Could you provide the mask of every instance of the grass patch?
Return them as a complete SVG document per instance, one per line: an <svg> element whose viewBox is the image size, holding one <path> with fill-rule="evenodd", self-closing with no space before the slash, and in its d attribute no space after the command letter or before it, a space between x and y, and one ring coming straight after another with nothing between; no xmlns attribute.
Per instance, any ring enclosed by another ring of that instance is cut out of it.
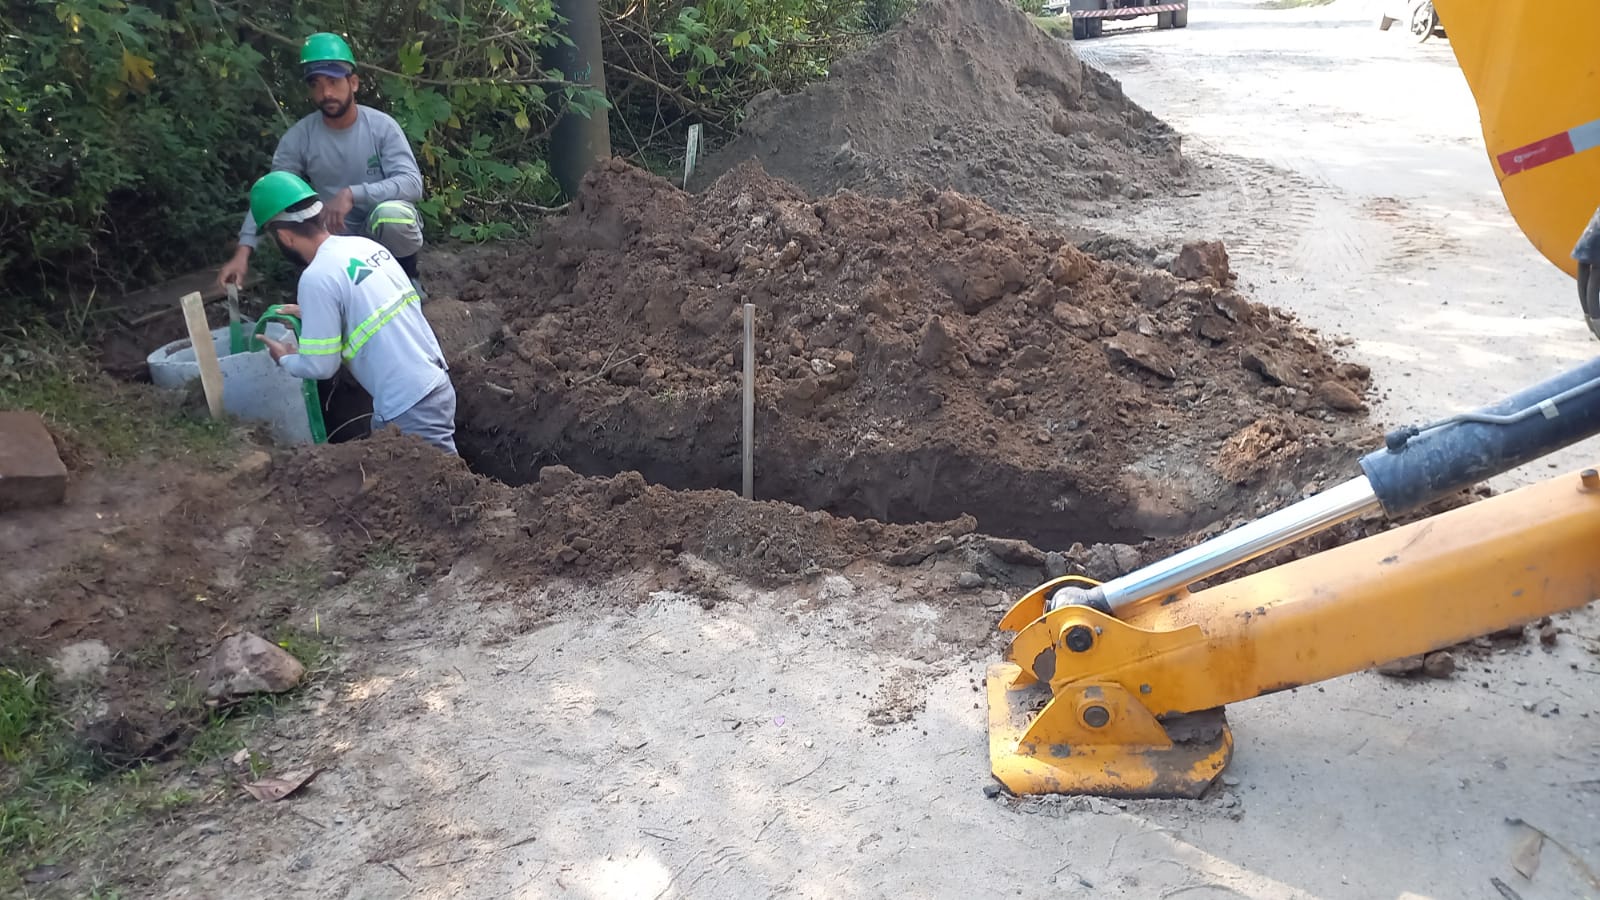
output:
<svg viewBox="0 0 1600 900"><path fill-rule="evenodd" d="M1330 4L1334 0L1264 0L1259 6L1265 9L1280 10L1324 6Z"/></svg>
<svg viewBox="0 0 1600 900"><path fill-rule="evenodd" d="M275 642L306 666L307 676L296 690L282 695L255 695L221 708L208 707L203 692L183 666L175 666L170 645L150 646L134 663L167 671L166 708L195 730L179 762L119 770L89 751L74 733L64 711L73 707L73 699L43 672L29 674L17 668L0 667L0 857L0 897L21 893L23 875L36 865L70 863L85 875L112 870L105 849L114 833L166 820L203 800L192 788L197 783L223 789L232 777L261 778L274 767L270 758L252 749L232 776L217 772L212 766L232 759L268 721L299 700L300 691L331 671L338 645L317 628L311 632L286 628L275 633ZM93 890L110 891L111 887L95 881Z"/></svg>
<svg viewBox="0 0 1600 900"><path fill-rule="evenodd" d="M85 819L84 802L91 795L94 779L103 774L92 757L73 740L59 711L65 702L43 671L27 674L12 668L0 669L0 708L5 709L5 766L0 767L0 865L0 889L14 887L27 867L80 847L93 830Z"/></svg>
<svg viewBox="0 0 1600 900"><path fill-rule="evenodd" d="M1055 38L1072 40L1072 20L1070 16L1062 15L1058 16L1031 16L1035 24L1049 35Z"/></svg>
<svg viewBox="0 0 1600 900"><path fill-rule="evenodd" d="M368 567L375 570L408 571L415 564L415 554L408 548L389 541L380 541L371 545L364 553L363 560Z"/></svg>
<svg viewBox="0 0 1600 900"><path fill-rule="evenodd" d="M47 331L28 334L24 339L0 338L0 409L35 410L75 445L94 451L110 462L125 462L159 450L163 456L190 455L213 461L236 443L228 424L214 422L200 414L186 413L175 399L147 386L120 383L103 372L92 362L90 351Z"/></svg>
<svg viewBox="0 0 1600 900"><path fill-rule="evenodd" d="M322 580L325 570L319 565L302 561L281 561L257 570L247 579L247 586L251 591L291 597L305 597L321 589Z"/></svg>
<svg viewBox="0 0 1600 900"><path fill-rule="evenodd" d="M308 681L327 673L336 654L336 645L334 640L322 634L320 630L320 616L313 619L314 632L308 632L287 628L279 629L273 642L294 657L305 667Z"/></svg>
<svg viewBox="0 0 1600 900"><path fill-rule="evenodd" d="M0 668L0 760L13 765L20 761L34 733L44 726L49 711L47 688L40 673L26 675L9 668Z"/></svg>

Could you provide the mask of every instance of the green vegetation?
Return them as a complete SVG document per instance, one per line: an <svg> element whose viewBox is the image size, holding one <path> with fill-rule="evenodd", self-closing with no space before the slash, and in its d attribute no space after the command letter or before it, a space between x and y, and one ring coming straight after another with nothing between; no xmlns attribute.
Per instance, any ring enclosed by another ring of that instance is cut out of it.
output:
<svg viewBox="0 0 1600 900"><path fill-rule="evenodd" d="M1057 16L1035 15L1032 21L1052 37L1071 40L1072 36L1072 19L1068 16Z"/></svg>
<svg viewBox="0 0 1600 900"><path fill-rule="evenodd" d="M47 685L41 683L41 674L26 675L9 668L0 668L0 760L14 764L20 760L28 746L32 735L43 727L48 713Z"/></svg>
<svg viewBox="0 0 1600 900"><path fill-rule="evenodd" d="M0 306L46 306L59 320L82 326L110 294L222 259L240 220L248 184L266 168L279 134L309 110L298 71L298 42L310 31L329 30L347 35L361 63L364 101L394 114L414 144L426 181L425 213L434 232L472 241L509 236L529 226L538 208L557 199L557 188L544 161L548 131L564 109L606 115L602 96L543 64L545 52L564 41L549 0L400 0L396 3L354 4L324 0L124 2L120 0L21 0L0 13L0 278L8 287ZM663 0L646 4L605 0L607 75L619 152L641 159L671 155L691 120L727 132L745 100L770 86L788 90L825 73L833 58L907 9L910 0Z"/></svg>
<svg viewBox="0 0 1600 900"><path fill-rule="evenodd" d="M381 541L368 546L364 554L364 561L369 568L381 571L400 571L409 570L416 558L410 549L391 542Z"/></svg>
<svg viewBox="0 0 1600 900"><path fill-rule="evenodd" d="M228 426L214 422L199 412L190 414L175 406L171 399L146 388L119 383L95 367L86 351L70 344L58 334L47 331L17 332L15 343L0 343L0 409L37 410L72 447L95 451L112 463L135 459L157 448L167 457L187 455L210 461L236 445Z"/></svg>
<svg viewBox="0 0 1600 900"><path fill-rule="evenodd" d="M12 668L0 668L0 748L6 765L0 767L0 861L0 890L13 886L22 873L10 867L35 864L41 855L65 853L81 847L90 828L85 825L101 823L119 814L120 806L87 805L95 778L104 774L96 760L71 739L59 710L65 703L43 672L24 673Z"/></svg>

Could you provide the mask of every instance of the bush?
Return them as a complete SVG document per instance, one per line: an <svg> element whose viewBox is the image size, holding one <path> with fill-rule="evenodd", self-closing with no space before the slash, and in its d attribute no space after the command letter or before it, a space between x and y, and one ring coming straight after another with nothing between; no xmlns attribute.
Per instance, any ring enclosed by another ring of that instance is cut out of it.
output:
<svg viewBox="0 0 1600 900"><path fill-rule="evenodd" d="M0 315L45 301L62 320L81 323L104 295L220 260L242 219L249 184L266 169L278 137L292 121L309 112L299 76L297 51L302 35L322 29L347 33L363 67L363 101L393 113L413 142L428 188L423 210L433 228L467 240L511 234L525 217L518 210L554 199L556 188L543 161L544 135L566 102L598 106L594 93L568 85L540 67L539 51L557 41L549 0L474 2L470 7L423 0L383 4L347 4L324 0L227 5L203 0L129 4L114 0L8 3L0 19L0 235L0 277L7 286Z"/></svg>
<svg viewBox="0 0 1600 900"><path fill-rule="evenodd" d="M271 146L259 133L273 121L270 101L257 74L263 58L255 48L226 36L213 14L179 2L166 16L147 6L128 5L112 0L7 3L0 25L7 37L0 45L0 273L11 301L44 295L74 309L87 309L107 286L154 276L194 261L194 242L204 242L220 252L219 236L242 210L240 179L266 166Z"/></svg>

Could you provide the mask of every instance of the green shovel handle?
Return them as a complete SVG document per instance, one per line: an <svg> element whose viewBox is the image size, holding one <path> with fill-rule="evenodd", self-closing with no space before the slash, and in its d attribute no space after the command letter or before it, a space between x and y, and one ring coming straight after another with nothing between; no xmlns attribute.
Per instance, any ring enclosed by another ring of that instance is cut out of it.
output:
<svg viewBox="0 0 1600 900"><path fill-rule="evenodd" d="M305 379L302 383L302 394L304 401L313 443L322 444L327 442L327 434L316 383ZM301 321L299 317L282 312L282 305L272 305L267 308L259 318L254 328L253 338L259 338L270 321L280 321L288 325L298 339L301 332Z"/></svg>
<svg viewBox="0 0 1600 900"><path fill-rule="evenodd" d="M254 327L253 337L258 338L263 334L268 323L275 320L287 324L297 338L301 332L301 321L299 317L281 312L283 304L270 305L259 318Z"/></svg>

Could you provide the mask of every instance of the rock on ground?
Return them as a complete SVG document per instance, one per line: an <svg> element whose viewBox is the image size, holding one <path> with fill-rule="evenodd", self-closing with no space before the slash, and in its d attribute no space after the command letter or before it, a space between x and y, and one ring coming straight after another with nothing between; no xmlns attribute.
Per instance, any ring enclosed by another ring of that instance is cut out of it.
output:
<svg viewBox="0 0 1600 900"><path fill-rule="evenodd" d="M51 665L57 679L65 683L76 684L97 682L104 678L111 662L112 654L108 646L100 640L86 640L67 645L60 649L51 659Z"/></svg>
<svg viewBox="0 0 1600 900"><path fill-rule="evenodd" d="M304 666L290 654L276 645L247 631L228 636L215 650L206 669L204 679L207 686L207 696L216 700L256 693L279 693L290 690L298 684L305 674Z"/></svg>
<svg viewBox="0 0 1600 900"><path fill-rule="evenodd" d="M58 504L64 500L68 472L42 419L37 413L25 411L0 411L0 511Z"/></svg>

